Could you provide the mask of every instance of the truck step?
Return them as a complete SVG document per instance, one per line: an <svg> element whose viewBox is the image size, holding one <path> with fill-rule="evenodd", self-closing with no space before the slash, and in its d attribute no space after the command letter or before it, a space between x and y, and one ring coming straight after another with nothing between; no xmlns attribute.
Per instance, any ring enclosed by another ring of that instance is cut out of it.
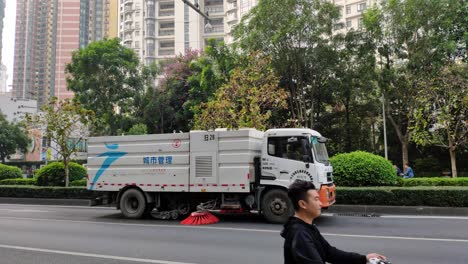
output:
<svg viewBox="0 0 468 264"><path fill-rule="evenodd" d="M238 209L242 208L241 204L239 203L224 203L222 204L221 204L220 208L223 209L230 209L230 210L234 209Z"/></svg>

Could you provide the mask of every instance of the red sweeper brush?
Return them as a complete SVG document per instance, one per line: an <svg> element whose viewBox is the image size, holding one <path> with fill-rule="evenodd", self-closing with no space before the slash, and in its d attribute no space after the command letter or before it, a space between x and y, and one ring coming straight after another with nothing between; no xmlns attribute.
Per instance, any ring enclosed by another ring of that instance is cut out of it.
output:
<svg viewBox="0 0 468 264"><path fill-rule="evenodd" d="M181 222L181 224L186 225L204 225L217 223L220 220L215 216L207 211L199 211L191 213L191 215Z"/></svg>

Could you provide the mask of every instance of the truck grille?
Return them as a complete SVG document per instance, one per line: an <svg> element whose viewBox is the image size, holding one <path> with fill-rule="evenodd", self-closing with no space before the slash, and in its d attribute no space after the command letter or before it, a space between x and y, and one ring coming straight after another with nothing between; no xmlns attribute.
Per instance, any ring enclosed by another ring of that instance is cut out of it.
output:
<svg viewBox="0 0 468 264"><path fill-rule="evenodd" d="M195 172L195 176L198 177L212 177L212 156L197 156L199 157L195 157L195 167L196 165Z"/></svg>

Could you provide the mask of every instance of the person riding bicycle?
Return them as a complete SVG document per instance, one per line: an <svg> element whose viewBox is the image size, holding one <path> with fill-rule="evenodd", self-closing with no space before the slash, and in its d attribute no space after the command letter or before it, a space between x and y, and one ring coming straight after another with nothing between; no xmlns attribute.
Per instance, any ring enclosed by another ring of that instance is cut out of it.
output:
<svg viewBox="0 0 468 264"><path fill-rule="evenodd" d="M301 180L297 180L289 186L288 195L292 202L295 212L284 226L281 236L285 239L284 246L284 264L314 264L335 263L364 264L374 258L386 260L385 256L374 253L363 255L356 253L343 251L331 246L321 234L317 228L313 223L314 219L320 216L321 212L321 203L317 192L313 183Z"/></svg>

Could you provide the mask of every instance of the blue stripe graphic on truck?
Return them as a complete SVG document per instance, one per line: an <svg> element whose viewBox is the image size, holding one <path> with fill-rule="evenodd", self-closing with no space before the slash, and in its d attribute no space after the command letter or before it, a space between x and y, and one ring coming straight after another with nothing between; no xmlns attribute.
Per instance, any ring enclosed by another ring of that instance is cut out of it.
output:
<svg viewBox="0 0 468 264"><path fill-rule="evenodd" d="M120 158L126 155L127 153L128 152L112 151L108 151L97 156L100 157L107 157L97 172L92 182L95 183L89 187L90 190L94 190L93 189L101 175L110 167L110 165ZM107 148L113 150L118 149L119 145L117 144L105 144Z"/></svg>

